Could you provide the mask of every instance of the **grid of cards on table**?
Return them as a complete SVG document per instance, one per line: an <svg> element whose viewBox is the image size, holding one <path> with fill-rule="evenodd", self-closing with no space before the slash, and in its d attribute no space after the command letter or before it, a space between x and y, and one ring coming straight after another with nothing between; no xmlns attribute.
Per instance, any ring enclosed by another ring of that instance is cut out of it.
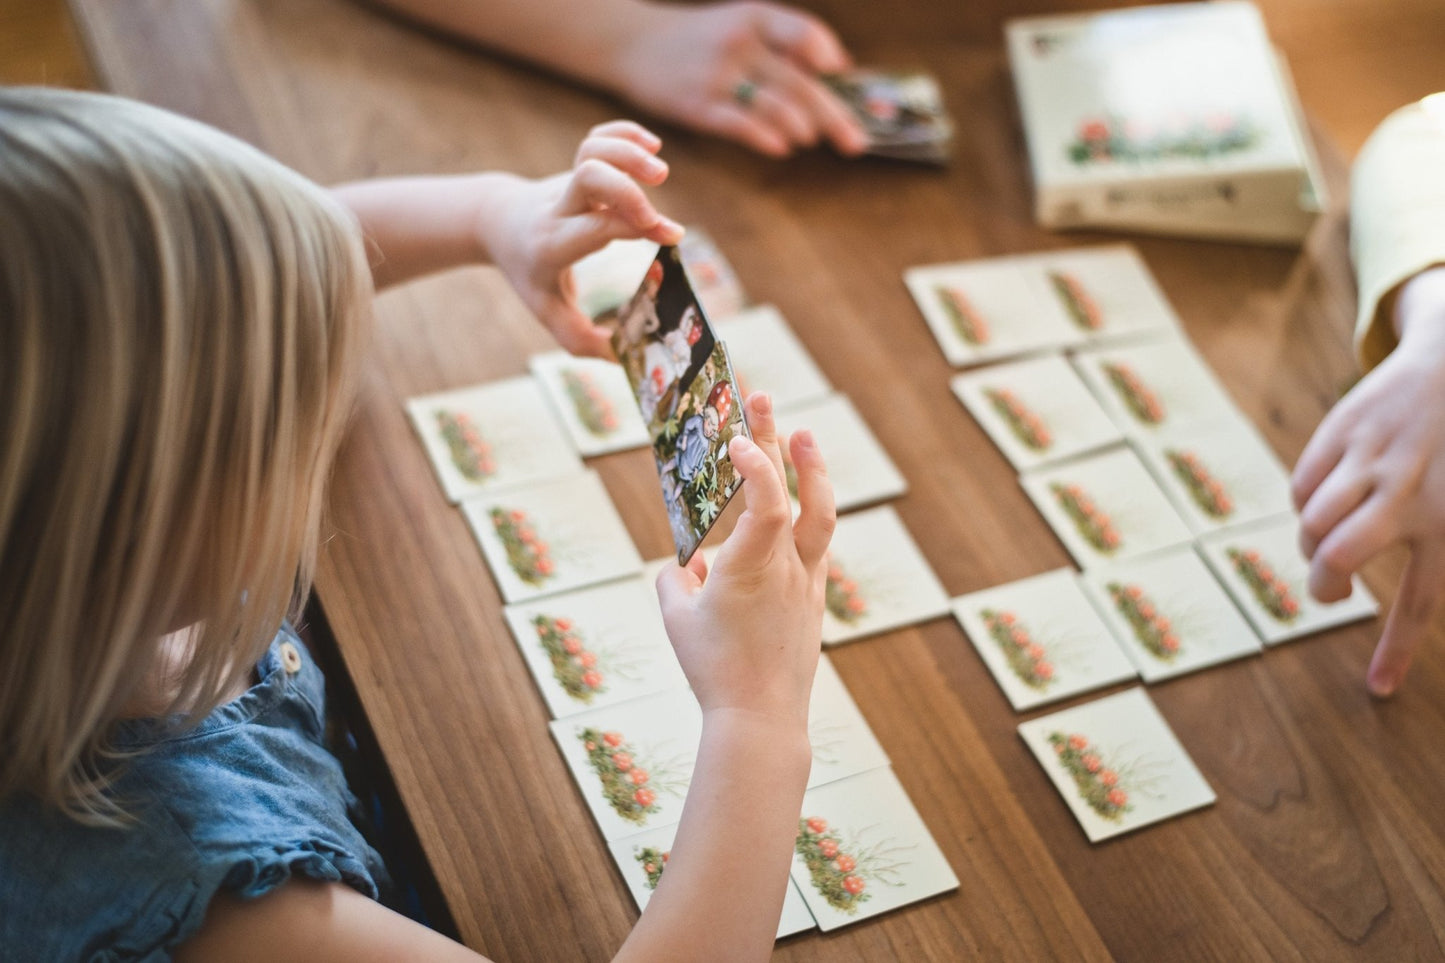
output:
<svg viewBox="0 0 1445 963"><path fill-rule="evenodd" d="M666 635L653 582L667 558L644 565L599 477L580 458L652 444L626 377L616 364L554 352L531 358L531 375L410 399L406 406L448 498L459 504L507 605L503 614L553 719L552 734L639 907L645 906L667 863L701 735L701 714ZM957 887L957 879L892 771L888 758L826 656L821 658L808 716L813 758L778 937L817 927L827 931ZM725 342L742 390L768 390L782 434L807 427L825 450L840 512L895 497L907 489L903 477L847 397L835 391L775 307L750 307L732 269L706 236L693 229L680 253L694 292ZM885 506L841 516L830 552L823 640L832 645L948 614L949 598L896 513ZM598 321L614 315L637 287L658 249L653 244L618 242L577 267L580 304Z"/></svg>
<svg viewBox="0 0 1445 963"><path fill-rule="evenodd" d="M1287 472L1188 341L1174 312L1135 250L1121 244L924 267L906 271L905 281L950 364L992 364L954 376L951 389L1018 473L1024 490L1082 570L1062 569L953 599L953 613L1014 709L1022 711L1139 677L1149 683L1261 652L1267 646L1375 614L1378 605L1358 579L1348 600L1319 604L1307 595L1308 566L1300 553ZM1212 802L1213 795L1142 689L1025 722L1018 729L1093 841Z"/></svg>

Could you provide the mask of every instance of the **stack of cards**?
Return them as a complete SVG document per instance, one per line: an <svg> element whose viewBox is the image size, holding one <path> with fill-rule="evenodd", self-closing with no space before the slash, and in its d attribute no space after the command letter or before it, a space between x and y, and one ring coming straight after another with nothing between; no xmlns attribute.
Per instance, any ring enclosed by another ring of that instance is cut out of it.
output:
<svg viewBox="0 0 1445 963"><path fill-rule="evenodd" d="M868 139L867 153L896 159L941 164L948 162L954 127L944 108L938 84L932 76L925 73L860 69L826 78L830 87L850 108L866 132Z"/></svg>

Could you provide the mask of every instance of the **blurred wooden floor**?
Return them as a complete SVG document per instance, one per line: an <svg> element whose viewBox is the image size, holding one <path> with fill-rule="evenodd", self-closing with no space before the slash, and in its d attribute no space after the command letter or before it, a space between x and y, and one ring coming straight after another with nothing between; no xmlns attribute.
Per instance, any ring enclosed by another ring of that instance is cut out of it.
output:
<svg viewBox="0 0 1445 963"><path fill-rule="evenodd" d="M77 88L94 87L94 78L73 26L70 14L64 0L0 0L0 84L41 84Z"/></svg>

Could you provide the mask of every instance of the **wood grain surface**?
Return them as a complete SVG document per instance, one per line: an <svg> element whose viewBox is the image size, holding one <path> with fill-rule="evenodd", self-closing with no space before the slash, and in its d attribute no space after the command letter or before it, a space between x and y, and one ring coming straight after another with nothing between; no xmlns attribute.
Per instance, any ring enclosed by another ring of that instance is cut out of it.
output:
<svg viewBox="0 0 1445 963"><path fill-rule="evenodd" d="M945 620L834 649L832 658L961 881L959 891L826 936L813 932L778 944L778 960L1128 959L1424 959L1445 956L1445 751L1445 649L1438 626L1401 697L1373 703L1362 683L1379 622L1334 631L1148 689L1219 796L1217 806L1093 847L1014 732L1019 721L954 623ZM460 512L447 503L402 412L405 397L523 373L527 356L550 342L495 272L475 268L417 283L380 298L372 353L354 422L335 472L318 592L356 688L465 943L499 960L605 959L622 941L637 913L547 731L547 712L504 625L499 596ZM816 153L778 164L676 128L662 127L673 177L655 196L670 215L711 232L756 300L777 303L833 383L851 396L911 483L897 508L951 595L1067 565L1068 556L1017 486L1014 472L948 391L949 369L901 283L906 266L1118 240L1113 234L1051 235L1037 228L1000 27L1005 16L1056 10L1063 1L836 3L820 4L862 63L922 64L937 74L959 125L954 164L945 172ZM411 29L345 0L71 0L103 84L232 130L323 183L377 174L507 168L535 176L564 168L588 126L625 112L621 105L568 83ZM1134 238L1198 347L1281 456L1290 463L1353 374L1348 327L1354 304L1342 210L1335 209L1301 250ZM1338 203L1345 196L1344 159L1388 110L1441 84L1445 30L1435 1L1267 0L1260 7L1294 67ZM644 557L667 555L670 543L649 456L637 451L593 459ZM1366 570L1371 589L1391 601L1401 561L1394 556Z"/></svg>

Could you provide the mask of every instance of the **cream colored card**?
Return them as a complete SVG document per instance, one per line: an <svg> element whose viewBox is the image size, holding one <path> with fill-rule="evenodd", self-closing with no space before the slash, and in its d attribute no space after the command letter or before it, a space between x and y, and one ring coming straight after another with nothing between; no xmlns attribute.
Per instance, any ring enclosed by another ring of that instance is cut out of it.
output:
<svg viewBox="0 0 1445 963"><path fill-rule="evenodd" d="M463 389L413 398L405 406L449 500L456 502L465 497L575 473L582 463L551 412L539 386L526 376Z"/></svg>
<svg viewBox="0 0 1445 963"><path fill-rule="evenodd" d="M601 359L576 357L564 351L532 356L529 366L579 453L585 457L646 446L651 442L625 374L619 364Z"/></svg>
<svg viewBox="0 0 1445 963"><path fill-rule="evenodd" d="M505 606L504 615L554 719L655 693L688 686L660 616L654 585L638 577L555 595L534 602Z"/></svg>
<svg viewBox="0 0 1445 963"><path fill-rule="evenodd" d="M1179 330L1179 319L1135 248L1128 244L1064 249L1033 256L1033 268L1043 274L1049 290L1090 341L1108 340L1116 337Z"/></svg>
<svg viewBox="0 0 1445 963"><path fill-rule="evenodd" d="M984 367L952 378L952 390L1017 471L1025 471L1123 442L1124 435L1065 359L1059 354L1047 354L1035 358Z"/></svg>
<svg viewBox="0 0 1445 963"><path fill-rule="evenodd" d="M1135 453L1125 446L1022 474L1020 484L1082 569L1109 561L1126 558L1189 542L1192 534Z"/></svg>
<svg viewBox="0 0 1445 963"><path fill-rule="evenodd" d="M832 388L826 377L775 306L760 305L722 320L714 329L717 338L725 344L744 397L756 391L768 391L776 409L780 411L821 400L832 394Z"/></svg>
<svg viewBox="0 0 1445 963"><path fill-rule="evenodd" d="M949 598L917 545L894 510L886 506L839 517L829 551L825 610L822 631L824 644L837 644L946 615L949 610Z"/></svg>
<svg viewBox="0 0 1445 963"><path fill-rule="evenodd" d="M669 862L679 826L668 825L609 842L609 849L639 909L644 911ZM816 928L816 924L794 883L789 879L786 888L776 938L781 938Z"/></svg>
<svg viewBox="0 0 1445 963"><path fill-rule="evenodd" d="M1214 803L1216 796L1151 700L1140 687L1020 724L1019 732L1093 843Z"/></svg>
<svg viewBox="0 0 1445 963"><path fill-rule="evenodd" d="M1259 638L1192 547L1183 547L1111 565L1091 569L1082 576L1085 586L1123 648L1147 682L1152 683L1242 657L1258 654L1261 650Z"/></svg>
<svg viewBox="0 0 1445 963"><path fill-rule="evenodd" d="M883 446L846 396L836 393L816 402L799 405L777 413L776 422L780 438L784 439L802 428L811 431L824 457L837 511L842 512L902 495L907 491L907 483ZM790 496L797 508L796 476L789 459L788 448L783 444Z"/></svg>
<svg viewBox="0 0 1445 963"><path fill-rule="evenodd" d="M809 788L889 764L888 758L827 656L823 654L820 658L811 695L809 713L809 738L812 749L812 763L808 783Z"/></svg>
<svg viewBox="0 0 1445 963"><path fill-rule="evenodd" d="M1132 435L1149 435L1193 427L1240 415L1226 391L1187 339L1179 335L1156 337L1079 351L1072 359L1086 383L1121 428Z"/></svg>
<svg viewBox="0 0 1445 963"><path fill-rule="evenodd" d="M609 841L633 835L642 830L678 823L694 767L702 733L702 713L690 689L671 691L589 711L550 723L551 732L602 834Z"/></svg>
<svg viewBox="0 0 1445 963"><path fill-rule="evenodd" d="M820 927L826 932L959 887L957 877L891 769L884 767L812 789L805 794L792 871L793 880Z"/></svg>
<svg viewBox="0 0 1445 963"><path fill-rule="evenodd" d="M1277 644L1346 623L1374 617L1380 609L1377 602L1358 577L1354 577L1352 595L1336 603L1319 603L1308 594L1309 565L1299 549L1298 518L1291 514L1213 532L1199 538L1200 552L1267 644Z"/></svg>
<svg viewBox="0 0 1445 963"><path fill-rule="evenodd" d="M627 303L640 286L649 266L656 257L659 245L642 239L613 240L601 250L582 258L571 267L579 305L588 316L601 323L613 320L621 306ZM693 289L708 318L714 321L743 309L749 301L733 268L707 233L699 228L690 227L677 246Z"/></svg>
<svg viewBox="0 0 1445 963"><path fill-rule="evenodd" d="M1293 511L1289 474L1273 451L1248 422L1238 417L1227 417L1220 420L1137 438L1137 451L1195 534Z"/></svg>
<svg viewBox="0 0 1445 963"><path fill-rule="evenodd" d="M1080 586L1077 574L1069 568L1047 573L953 599L953 613L1014 709L1022 711L1136 677L1136 671Z"/></svg>
<svg viewBox="0 0 1445 963"><path fill-rule="evenodd" d="M461 506L506 602L518 602L641 573L642 562L599 477L591 469L568 476L463 501Z"/></svg>

